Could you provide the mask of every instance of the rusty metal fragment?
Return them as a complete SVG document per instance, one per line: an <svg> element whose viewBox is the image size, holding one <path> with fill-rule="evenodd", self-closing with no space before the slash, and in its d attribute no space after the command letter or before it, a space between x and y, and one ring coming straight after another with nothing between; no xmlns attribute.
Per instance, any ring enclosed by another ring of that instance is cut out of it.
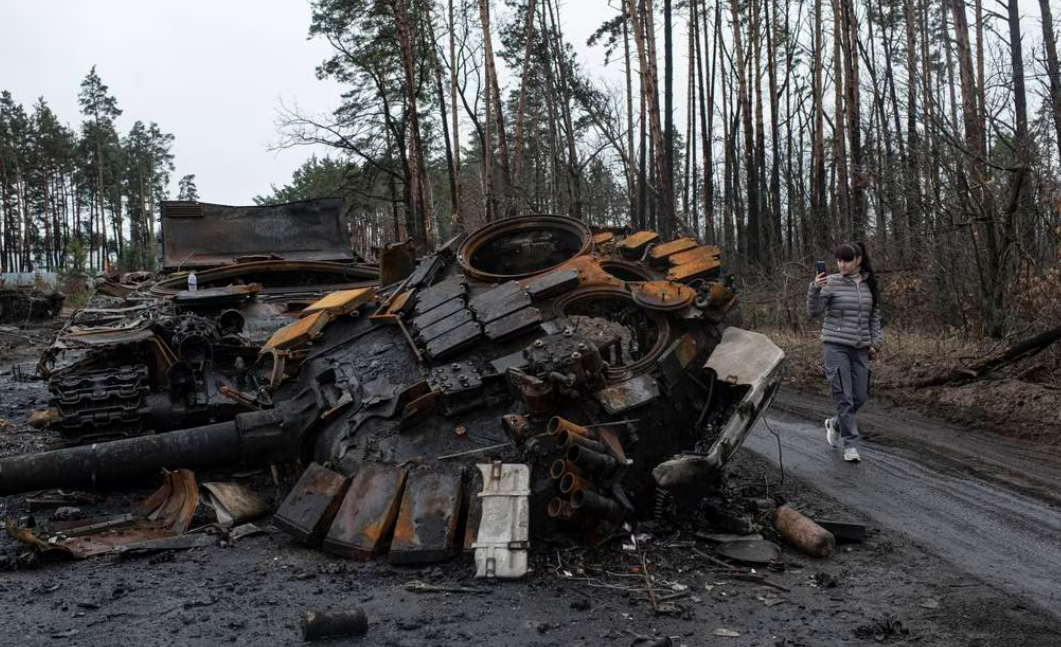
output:
<svg viewBox="0 0 1061 647"><path fill-rule="evenodd" d="M350 485L339 509L324 540L323 547L325 551L353 559L367 560L385 552L388 548L402 499L406 472L404 467L374 463L367 463L360 466Z"/></svg>
<svg viewBox="0 0 1061 647"><path fill-rule="evenodd" d="M649 251L649 259L653 262L665 262L670 256L696 248L698 244L696 240L691 238L682 238L656 245Z"/></svg>
<svg viewBox="0 0 1061 647"><path fill-rule="evenodd" d="M620 415L634 409L648 404L656 400L660 394L658 383L651 375L640 375L628 380L600 390L594 395L610 415Z"/></svg>
<svg viewBox="0 0 1061 647"><path fill-rule="evenodd" d="M305 471L279 508L274 516L274 525L301 542L309 544L319 544L329 529L349 486L351 480L314 462Z"/></svg>
<svg viewBox="0 0 1061 647"><path fill-rule="evenodd" d="M306 317L318 312L324 311L333 316L339 316L349 314L356 311L375 297L375 290L371 288L359 288L333 292L303 309L299 316Z"/></svg>
<svg viewBox="0 0 1061 647"><path fill-rule="evenodd" d="M703 278L717 276L721 269L721 262L714 258L701 258L687 262L672 267L665 278L670 281L690 281L696 278Z"/></svg>
<svg viewBox="0 0 1061 647"><path fill-rule="evenodd" d="M299 319L279 330L264 344L263 349L269 349L290 350L303 347L319 335L332 318L331 314L326 311L319 311L307 317Z"/></svg>
<svg viewBox="0 0 1061 647"><path fill-rule="evenodd" d="M618 243L618 247L622 255L627 258L638 258L642 255L645 248L650 244L658 240L660 236L657 232L647 231L641 231L628 236Z"/></svg>
<svg viewBox="0 0 1061 647"><path fill-rule="evenodd" d="M463 470L439 467L419 466L411 470L408 476L389 554L390 561L394 563L420 563L438 561L452 556L458 548L457 528L463 496Z"/></svg>
<svg viewBox="0 0 1061 647"><path fill-rule="evenodd" d="M650 281L636 286L632 293L635 301L639 304L655 310L677 310L692 304L696 294L694 290L682 284L671 281Z"/></svg>
<svg viewBox="0 0 1061 647"><path fill-rule="evenodd" d="M239 525L263 516L269 511L269 506L266 501L251 489L241 484L228 482L207 482L202 484L203 496L205 502L213 509L216 516L218 525L223 528Z"/></svg>

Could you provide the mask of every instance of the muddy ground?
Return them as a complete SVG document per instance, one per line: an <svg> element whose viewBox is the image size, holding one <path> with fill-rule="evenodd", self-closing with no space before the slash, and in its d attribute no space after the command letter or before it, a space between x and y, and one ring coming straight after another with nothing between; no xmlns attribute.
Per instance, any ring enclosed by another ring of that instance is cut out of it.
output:
<svg viewBox="0 0 1061 647"><path fill-rule="evenodd" d="M300 617L306 612L363 608L370 621L366 637L329 643L409 646L482 644L521 646L662 644L756 646L910 644L944 646L1058 645L1061 624L1032 600L1017 599L960 572L898 534L870 526L865 541L844 544L828 559L811 558L782 543L782 558L767 566L751 566L720 558L708 534L723 531L700 516L667 516L637 529L637 539L622 535L594 550L538 538L533 545L532 574L520 582L475 581L469 555L426 568L394 567L384 559L368 563L347 561L303 547L261 520L262 532L212 547L135 556L105 556L79 561L48 561L5 536L0 536L0 615L7 644L104 646L119 643L146 645L289 645L301 643ZM30 365L52 331L45 326L0 333L0 442L0 456L46 447L53 439L28 427L28 411L46 405L47 394L41 381L20 382L11 367ZM749 451L739 452L728 473L727 488L754 513L757 500L777 497L811 516L866 522L858 510L843 509L830 496L779 472L779 468ZM153 488L108 494L99 504L83 504L75 514L123 513ZM246 481L275 502L285 494L263 472L240 475L199 475ZM25 514L25 497L0 497L0 516ZM911 425L903 410L875 402L875 414ZM766 519L759 518L765 537L776 539ZM910 434L887 439L892 444L910 442Z"/></svg>

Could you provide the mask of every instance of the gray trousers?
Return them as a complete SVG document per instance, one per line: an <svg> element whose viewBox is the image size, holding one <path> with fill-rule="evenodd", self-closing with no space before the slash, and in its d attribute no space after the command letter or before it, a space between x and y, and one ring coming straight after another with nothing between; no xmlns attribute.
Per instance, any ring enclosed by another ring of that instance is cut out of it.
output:
<svg viewBox="0 0 1061 647"><path fill-rule="evenodd" d="M830 386L835 406L837 428L841 437L844 448L857 446L859 435L855 414L867 400L869 383L868 351L831 343L823 343L823 360L827 382Z"/></svg>

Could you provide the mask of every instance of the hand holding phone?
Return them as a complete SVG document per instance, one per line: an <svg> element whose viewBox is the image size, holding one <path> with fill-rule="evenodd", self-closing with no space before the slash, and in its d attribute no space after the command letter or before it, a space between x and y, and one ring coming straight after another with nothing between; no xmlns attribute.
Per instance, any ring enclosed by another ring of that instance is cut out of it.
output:
<svg viewBox="0 0 1061 647"><path fill-rule="evenodd" d="M816 275L826 274L826 262L823 260L818 260L816 263Z"/></svg>

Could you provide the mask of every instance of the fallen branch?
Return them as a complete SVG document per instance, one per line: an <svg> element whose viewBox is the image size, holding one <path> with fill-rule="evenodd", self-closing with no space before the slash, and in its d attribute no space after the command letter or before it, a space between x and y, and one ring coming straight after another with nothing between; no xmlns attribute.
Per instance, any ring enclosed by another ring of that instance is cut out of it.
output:
<svg viewBox="0 0 1061 647"><path fill-rule="evenodd" d="M891 384L880 384L878 388L920 388L934 386L963 384L981 378L1005 365L1036 355L1061 338L1061 325L1015 343L995 355L981 359L965 367L961 367L940 375L914 381Z"/></svg>

